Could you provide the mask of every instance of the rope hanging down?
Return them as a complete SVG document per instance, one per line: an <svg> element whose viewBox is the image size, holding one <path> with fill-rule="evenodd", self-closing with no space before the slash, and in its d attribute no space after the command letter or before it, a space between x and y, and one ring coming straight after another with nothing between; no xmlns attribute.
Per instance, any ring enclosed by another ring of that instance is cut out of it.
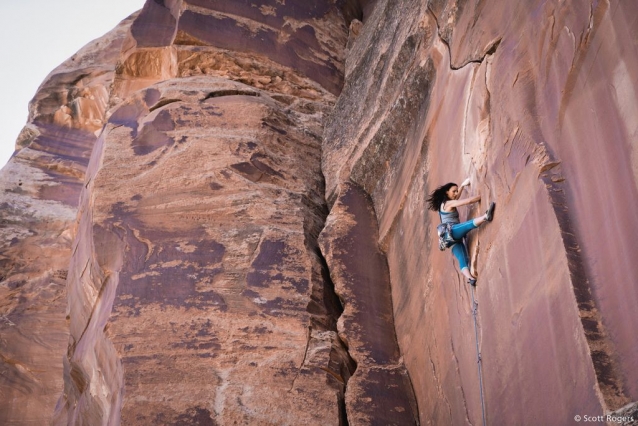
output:
<svg viewBox="0 0 638 426"><path fill-rule="evenodd" d="M483 387L482 372L482 361L479 346L477 319L478 304L474 297L474 286L470 286L471 287L472 303L472 313L474 321L474 326L476 346L477 358L478 372L480 391L480 395L482 412L482 416L483 426L486 426L485 407Z"/></svg>

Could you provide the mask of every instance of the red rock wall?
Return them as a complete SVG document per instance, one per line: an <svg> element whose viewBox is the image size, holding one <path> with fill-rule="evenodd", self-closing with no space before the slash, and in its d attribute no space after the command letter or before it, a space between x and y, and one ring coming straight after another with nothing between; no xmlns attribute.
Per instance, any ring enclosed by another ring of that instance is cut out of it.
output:
<svg viewBox="0 0 638 426"><path fill-rule="evenodd" d="M321 165L321 125L341 88L349 20L363 16L367 4L354 2L271 2L258 8L247 2L186 1L148 2L138 16L121 31L109 63L99 63L108 79L95 123L78 122L91 113L75 114L62 94L55 105L46 91L35 96L57 127L85 128L90 124L98 126L86 146L61 146L62 155L84 155L77 182L64 182L71 216L78 214L60 261L67 277L69 342L61 373L61 349L48 351L57 360L50 368L49 395L60 395L54 415L50 403L30 419L18 407L6 420L84 424L342 424L366 422L391 410L401 418L414 420L415 403L406 369L400 364L389 300L389 280L381 280L383 301L371 300L366 306L385 315L379 324L385 331L382 341L369 332L357 336L368 317L350 319L347 333L337 324L346 303L356 302L336 293L317 241L327 214ZM388 349L388 357L363 364L354 391L346 393L347 382L358 366L344 342L356 339ZM378 399L387 379L392 380L396 395ZM76 79L55 80L62 90L72 91ZM360 245L375 253L375 238L365 235ZM22 399L42 403L43 397L27 389ZM64 320L60 302L50 316ZM59 138L65 145L74 141L67 132ZM382 255L377 266L388 273ZM377 228L372 217L368 218L370 231ZM15 386L9 382L2 387L13 391ZM97 82L106 77L89 75ZM18 155L35 147L33 142ZM61 287L56 301L65 296Z"/></svg>
<svg viewBox="0 0 638 426"><path fill-rule="evenodd" d="M104 124L116 63L132 19L127 19L108 34L89 44L51 73L41 85L30 106L29 121L16 142L16 152L0 174L0 424L45 424L50 420L64 383L62 360L67 350L69 336L66 289L69 262L76 233L75 223L78 201L88 161L98 132Z"/></svg>
<svg viewBox="0 0 638 426"><path fill-rule="evenodd" d="M117 74L112 100L116 103L94 153L80 207L80 234L69 272L72 341L66 365L67 381L55 422L61 424L81 421L147 424L188 422L201 423L339 424L345 421L344 385L354 367L337 333L336 323L341 307L325 271L315 242L325 216L320 157L320 122L341 82L340 59L347 35L340 9L330 6L309 9L300 3L254 9L247 5L206 2L179 2L169 5L149 1L132 27ZM290 33L277 35L270 18L290 21ZM313 44L317 56L296 53L309 50L305 43Z"/></svg>
<svg viewBox="0 0 638 426"><path fill-rule="evenodd" d="M378 245L378 226L371 200L359 186L344 184L341 196L333 208L319 239L321 249L325 256L336 291L344 302L344 309L338 324L339 334L346 343L351 356L358 367L346 386L346 404L349 424L412 424L416 423L416 405L409 376L401 358L396 339L393 317L390 278L387 260Z"/></svg>
<svg viewBox="0 0 638 426"><path fill-rule="evenodd" d="M488 424L552 424L569 422L577 415L616 410L636 400L637 322L632 312L638 297L634 283L636 252L632 241L637 227L635 146L637 93L630 79L637 71L633 4L622 2L442 2L380 2L364 25L346 58L346 82L324 135L323 167L329 200L339 202L347 182L358 184L371 196L379 224L379 242L388 257L397 337L416 393L421 423L443 424L480 423L481 414L470 288L464 283L449 252L439 253L435 240L436 214L425 211L425 198L437 185L472 177L471 194L482 194L481 207L461 210L462 216L470 218L483 212L490 201L497 201L496 220L469 238L474 270L478 273L479 336Z"/></svg>
<svg viewBox="0 0 638 426"><path fill-rule="evenodd" d="M2 170L0 265L0 424L477 424L482 418L472 299L478 300L478 332L487 423L492 424L559 424L620 409L638 400L636 319L632 309L638 301L633 235L638 231L636 146L638 98L632 77L638 72L633 2L371 1L265 1L258 6L246 1L149 0L140 13L57 68L40 88L12 161ZM472 264L480 282L474 294L459 274L450 252L439 252L433 230L438 218L424 207L427 194L441 183L465 179L471 177L470 193L483 196L479 207L460 209L468 219L483 212L490 201L497 201L496 219L469 237Z"/></svg>

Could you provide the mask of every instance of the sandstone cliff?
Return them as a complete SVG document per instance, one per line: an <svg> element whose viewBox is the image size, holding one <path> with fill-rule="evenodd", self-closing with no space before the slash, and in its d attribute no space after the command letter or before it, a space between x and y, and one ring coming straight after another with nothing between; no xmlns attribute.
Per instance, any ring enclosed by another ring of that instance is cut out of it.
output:
<svg viewBox="0 0 638 426"><path fill-rule="evenodd" d="M630 418L638 400L637 265L633 237L638 234L637 73L638 6L622 1L545 2L376 0L230 2L202 0L148 1L141 11L52 71L32 102L29 122L17 142L16 153L1 173L0 281L0 422L4 424L481 424L484 409L488 424L569 424L576 417L615 412ZM460 210L463 217L480 214L490 201L497 201L496 219L469 237L472 265L480 280L475 295L461 278L449 252L439 252L433 231L438 218L424 208L426 195L438 185L471 177L471 192L482 196L480 207ZM472 298L476 297L483 384L479 384Z"/></svg>
<svg viewBox="0 0 638 426"><path fill-rule="evenodd" d="M51 73L40 87L30 106L29 121L16 142L16 153L0 173L0 412L0 424L42 424L50 419L64 383L62 360L67 350L69 335L66 283L75 230L79 194L82 189L89 158L108 109L110 87L115 75L114 69L133 18L131 17L108 34L84 48Z"/></svg>

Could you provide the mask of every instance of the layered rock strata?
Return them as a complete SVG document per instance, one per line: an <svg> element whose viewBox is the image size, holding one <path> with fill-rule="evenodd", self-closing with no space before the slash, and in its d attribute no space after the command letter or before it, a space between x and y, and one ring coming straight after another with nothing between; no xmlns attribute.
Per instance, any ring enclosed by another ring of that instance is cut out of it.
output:
<svg viewBox="0 0 638 426"><path fill-rule="evenodd" d="M72 343L66 369L68 379L56 423L83 421L148 424L184 422L234 424L345 423L344 388L354 366L335 331L341 305L331 289L315 242L325 216L320 158L320 121L340 82L340 53L345 42L345 26L338 8L302 9L303 16L286 15L298 8L253 10L244 5L231 11L195 1L164 5L149 1L135 22L124 47L111 102L117 104L96 148L81 206L78 245L70 266L70 300L76 303L71 323ZM316 26L298 22L279 43L271 26L284 19L318 19ZM325 63L319 84L309 78L318 70L306 62ZM308 42L325 55L300 54L308 50ZM251 36L255 42L235 44Z"/></svg>
<svg viewBox="0 0 638 426"><path fill-rule="evenodd" d="M0 173L0 424L45 424L51 416L63 385L62 360L67 349L69 337L67 311L66 284L79 198L88 162L96 137L105 122L110 90L121 48L133 18L129 18L108 34L88 45L52 72L40 87L30 106L29 121L16 142L16 153Z"/></svg>
<svg viewBox="0 0 638 426"><path fill-rule="evenodd" d="M81 205L79 232L69 272L72 341L68 363L64 407L57 420L72 423L78 418L101 422L120 418L123 423L158 424L208 418L224 424L267 423L278 424L339 422L344 388L351 367L347 353L335 332L340 306L325 277L315 241L325 216L317 121L324 105L296 98L292 107L275 101L266 93L242 84L211 77L192 77L158 84L135 94L114 110L94 152Z"/></svg>
<svg viewBox="0 0 638 426"><path fill-rule="evenodd" d="M407 372L400 365L394 342L392 379L399 399L381 397L386 382L372 379L357 384L358 392L347 392L347 382L357 367L343 341L356 338L357 329L346 332L336 325L346 296L336 293L316 240L327 216L321 161L321 122L340 92L349 20L362 17L365 3L335 3L272 2L256 8L253 4L191 1L149 2L119 37L117 60L103 64L108 79L99 116L99 137L87 144L79 177L85 180L69 197L70 218L78 207L78 220L67 242L73 241L71 252L61 252L61 263L69 262L67 283L70 341L64 361L64 389L52 421L56 424L177 424L361 424L356 415L373 395L378 414L389 408L414 420L414 400ZM66 127L85 128L87 123L77 124L72 109L59 108L54 118ZM394 337L391 306L384 300L384 326ZM48 421L51 411L42 410L37 418ZM63 155L74 154L76 147L62 147Z"/></svg>
<svg viewBox="0 0 638 426"><path fill-rule="evenodd" d="M636 288L630 278L638 273L633 238L638 233L637 90L631 79L638 71L636 5L621 1L525 2L436 0L307 2L270 0L258 5L243 1L174 0L148 2L139 14L53 72L34 100L30 121L18 142L19 150L3 173L0 421L9 424L81 424L480 424L484 408L488 424L551 424L572 422L575 416L635 417L638 394ZM468 246L479 285L473 294L459 274L450 252L439 253L434 232L436 213L427 212L425 198L436 186L470 176L470 194L482 194L480 206L460 209L464 219L481 214L491 200L497 202L496 220L470 235ZM473 297L478 300L478 343L473 323ZM481 388L477 368L478 357L484 370Z"/></svg>
<svg viewBox="0 0 638 426"><path fill-rule="evenodd" d="M636 126L631 114L638 110L636 90L629 77L638 71L637 56L631 40L635 40L634 6L624 2L519 3L435 1L426 3L379 1L352 46L346 61L346 82L325 132L323 159L327 198L339 213L342 194L355 183L371 197L379 224L379 243L387 255L398 339L416 394L421 422L435 424L481 423L481 407L470 290L457 272L451 254L438 252L433 229L439 218L426 210L425 198L437 185L472 177L471 193L483 196L479 208L461 209L467 219L482 213L490 201L497 201L496 221L468 238L474 271L479 275L478 299L480 356L482 360L487 421L492 424L546 424L571 421L577 414L610 412L638 399L636 373L636 317L631 312L638 299L631 277L637 272L632 238L636 229Z"/></svg>

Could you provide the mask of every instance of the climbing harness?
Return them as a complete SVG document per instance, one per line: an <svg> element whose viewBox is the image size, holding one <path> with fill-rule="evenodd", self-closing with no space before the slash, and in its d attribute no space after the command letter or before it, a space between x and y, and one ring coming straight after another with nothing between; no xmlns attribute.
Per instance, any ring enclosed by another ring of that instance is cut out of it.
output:
<svg viewBox="0 0 638 426"><path fill-rule="evenodd" d="M480 391L480 395L482 412L482 416L483 426L486 426L485 407L483 387L482 372L482 360L480 351L479 347L479 343L477 321L478 304L475 299L474 294L474 288L476 287L470 285L471 289L472 303L472 313L474 321L474 326L476 346L477 358L478 372Z"/></svg>

